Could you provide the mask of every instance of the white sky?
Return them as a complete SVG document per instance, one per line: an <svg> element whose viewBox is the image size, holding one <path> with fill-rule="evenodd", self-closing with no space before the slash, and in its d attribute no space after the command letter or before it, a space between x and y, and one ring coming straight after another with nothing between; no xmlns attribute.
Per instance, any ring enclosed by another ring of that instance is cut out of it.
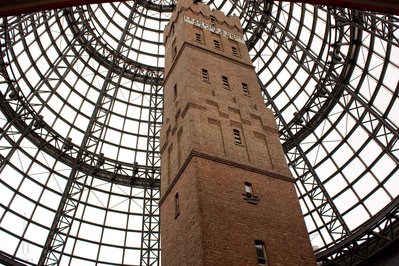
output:
<svg viewBox="0 0 399 266"><path fill-rule="evenodd" d="M71 137L76 146L80 144L108 70L92 58L78 45L71 49L68 42L74 42L74 37L64 18L59 19L63 23L59 26L54 18L49 18L49 32L42 26L38 28L39 39L30 33L12 46L17 60L10 65L20 88L38 113L42 114L45 122L66 137ZM364 122L360 127L356 122L356 116L348 115L346 108L353 108L355 104L350 102L351 97L343 97L326 119L300 144L316 172L351 230L361 225L399 194L399 176L396 162L384 153L375 141L370 139L367 130L373 131L373 124ZM50 226L71 169L38 149L26 139L21 143L21 148L11 156L11 164L0 169L0 250L35 263L41 254L41 248L34 244L43 245L47 235L46 227ZM95 260L99 259L116 264L139 264L141 242L143 194L142 190L109 183L90 177L86 181L76 218L81 219L74 222L65 252ZM115 93L116 99L110 110L107 131L100 136L99 146L93 151L97 153L103 152L107 158L126 163L136 162L145 166L147 143L149 110L140 106L149 106L151 86L114 75L109 93ZM393 46L387 65L386 76L382 76L387 50L387 43L381 39L374 40L364 31L359 57L348 85L366 102L373 101L373 106L395 128L399 127L399 102L394 92L398 83L399 46ZM301 109L313 91L317 82L293 60L285 61L290 55L282 49L277 50L277 57L273 56L279 45L273 40L260 52L268 38L266 32L249 54L261 53L261 57L254 58L254 65L261 79L267 86L268 93L274 97L274 103L280 110L284 107L283 118L287 121L292 121L293 113ZM163 67L164 59L153 54L164 54L162 30L166 24L169 15L148 11L148 18L138 16L132 19L144 27L133 27L128 30L137 38L126 38L120 53L130 59L154 67ZM90 25L110 48L117 47L126 18L131 2L105 5L103 10L92 5L96 19L90 20ZM316 33L313 37L309 51L316 57L321 50L324 59L328 54L321 49L325 31L326 12L319 10L318 17L314 18L313 7L307 6L305 13L305 23L301 26L298 18L302 12L299 5L295 5L289 28L291 37L300 34L300 44L306 46L310 41L313 19L317 20ZM313 212L312 202L305 196L301 202L313 245L321 247L333 242L328 233L322 230L316 230L322 223L321 218ZM288 20L289 4L285 4L277 23L284 27ZM1 155L8 156L10 145L8 141L0 138ZM370 65L366 64L372 42L374 44ZM74 260L73 265L88 265L93 263ZM1 113L0 122L3 129L8 123ZM304 187L297 183L298 194L305 193ZM227 13L232 7L228 2L222 9ZM314 145L319 137L325 135L322 144ZM348 46L341 46L343 57L348 51ZM281 71L276 80L271 80L277 70ZM63 258L62 265L69 263L69 258ZM10 136L17 142L19 134ZM119 13L114 13L114 4L118 7ZM388 113L391 98L395 100ZM24 242L11 234L24 237ZM138 12L147 12L140 6ZM14 212L5 212L7 206ZM295 94L296 100L289 104ZM379 80L383 86L377 88ZM363 151L356 154L363 145ZM362 74L369 72L363 79ZM370 171L365 170L372 164ZM347 162L346 167L338 171Z"/></svg>

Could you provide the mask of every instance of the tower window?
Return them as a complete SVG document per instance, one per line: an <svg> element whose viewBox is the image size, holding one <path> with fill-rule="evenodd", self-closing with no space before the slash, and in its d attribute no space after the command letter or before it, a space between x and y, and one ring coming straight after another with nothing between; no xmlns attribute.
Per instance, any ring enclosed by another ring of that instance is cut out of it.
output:
<svg viewBox="0 0 399 266"><path fill-rule="evenodd" d="M172 24L171 29L171 33L173 36L175 32L175 28L174 24Z"/></svg>
<svg viewBox="0 0 399 266"><path fill-rule="evenodd" d="M248 85L246 83L242 83L242 89L244 93L244 95L249 95Z"/></svg>
<svg viewBox="0 0 399 266"><path fill-rule="evenodd" d="M235 56L240 57L240 51L238 42L234 40L230 39L229 38L229 42L231 47L232 54Z"/></svg>
<svg viewBox="0 0 399 266"><path fill-rule="evenodd" d="M219 41L218 40L214 40L214 47L219 50L221 49L221 46Z"/></svg>
<svg viewBox="0 0 399 266"><path fill-rule="evenodd" d="M267 261L266 254L265 250L264 241L260 240L255 240L255 245L257 257L258 264L261 265L267 265Z"/></svg>
<svg viewBox="0 0 399 266"><path fill-rule="evenodd" d="M251 204L257 205L260 199L259 198L259 197L254 195L252 184L249 182L244 182L244 187L245 193L243 193L244 199L246 201Z"/></svg>
<svg viewBox="0 0 399 266"><path fill-rule="evenodd" d="M204 43L204 36L203 29L201 27L194 25L193 26L194 34L194 39L195 41L200 43Z"/></svg>
<svg viewBox="0 0 399 266"><path fill-rule="evenodd" d="M233 129L233 132L235 144L237 144L241 145L242 143L240 133L240 131L236 129Z"/></svg>
<svg viewBox="0 0 399 266"><path fill-rule="evenodd" d="M175 198L175 218L177 218L179 216L180 212L180 206L179 193L176 193Z"/></svg>
<svg viewBox="0 0 399 266"><path fill-rule="evenodd" d="M202 69L202 80L208 82L209 82L209 77L208 70L204 69Z"/></svg>
<svg viewBox="0 0 399 266"><path fill-rule="evenodd" d="M177 51L176 40L174 40L172 44L172 56L174 59L177 53Z"/></svg>
<svg viewBox="0 0 399 266"><path fill-rule="evenodd" d="M202 42L202 35L199 33L195 33L195 40L198 42Z"/></svg>
<svg viewBox="0 0 399 266"><path fill-rule="evenodd" d="M245 193L244 195L248 197L252 197L253 196L253 192L252 185L250 182L245 182L244 185Z"/></svg>
<svg viewBox="0 0 399 266"><path fill-rule="evenodd" d="M227 87L228 89L229 85L228 77L224 76L222 76L222 79L223 85L226 89Z"/></svg>
<svg viewBox="0 0 399 266"><path fill-rule="evenodd" d="M176 99L177 95L177 84L175 84L174 87L174 96Z"/></svg>
<svg viewBox="0 0 399 266"><path fill-rule="evenodd" d="M237 47L236 46L232 46L232 54L235 56L239 56L239 52Z"/></svg>

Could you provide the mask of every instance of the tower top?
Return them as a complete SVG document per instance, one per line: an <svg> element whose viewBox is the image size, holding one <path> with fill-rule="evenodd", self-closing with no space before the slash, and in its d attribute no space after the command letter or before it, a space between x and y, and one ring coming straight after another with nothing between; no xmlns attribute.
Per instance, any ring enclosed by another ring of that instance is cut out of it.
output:
<svg viewBox="0 0 399 266"><path fill-rule="evenodd" d="M176 8L164 30L164 44L166 44L172 27L177 21L180 16L186 13L192 13L197 15L201 15L205 18L208 19L212 18L216 20L220 25L224 25L232 31L241 35L243 34L243 30L238 16L233 15L231 16L226 16L223 12L216 9L211 10L209 6L200 2L196 2L192 0L178 0ZM192 11L190 12L184 12L186 11Z"/></svg>

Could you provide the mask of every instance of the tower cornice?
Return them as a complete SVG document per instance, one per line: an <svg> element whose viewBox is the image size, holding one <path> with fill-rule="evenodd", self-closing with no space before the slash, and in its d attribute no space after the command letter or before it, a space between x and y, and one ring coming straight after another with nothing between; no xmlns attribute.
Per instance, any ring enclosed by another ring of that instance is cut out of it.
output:
<svg viewBox="0 0 399 266"><path fill-rule="evenodd" d="M280 173L269 171L241 163L219 157L196 151L197 150L192 150L187 157L179 171L171 182L167 190L163 194L159 202L160 207L164 201L168 196L170 192L173 188L175 183L177 182L188 165L195 157L204 159L208 160L225 165L231 166L248 171L255 173L264 175L293 183L295 183L295 179L290 175L284 175Z"/></svg>
<svg viewBox="0 0 399 266"><path fill-rule="evenodd" d="M209 49L203 48L188 42L184 42L176 57L173 61L172 65L168 70L168 71L164 73L164 83L166 83L170 75L178 61L181 55L186 48L194 49L197 50L202 51L206 53L228 61L240 66L250 69L256 69L253 65L245 63L241 60L232 58L233 57L226 56L220 53L218 53Z"/></svg>

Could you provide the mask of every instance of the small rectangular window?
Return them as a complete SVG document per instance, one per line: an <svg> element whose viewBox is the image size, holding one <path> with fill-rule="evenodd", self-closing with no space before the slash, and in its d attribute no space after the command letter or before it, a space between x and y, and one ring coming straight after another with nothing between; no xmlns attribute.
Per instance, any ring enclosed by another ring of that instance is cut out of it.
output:
<svg viewBox="0 0 399 266"><path fill-rule="evenodd" d="M259 197L254 195L253 187L251 183L249 182L244 182L244 189L245 193L243 193L244 199L244 200L250 204L252 204L257 205L260 200L260 198Z"/></svg>
<svg viewBox="0 0 399 266"><path fill-rule="evenodd" d="M228 77L224 76L222 76L222 79L223 85L226 89L227 87L228 89L229 85Z"/></svg>
<svg viewBox="0 0 399 266"><path fill-rule="evenodd" d="M198 42L202 42L202 35L199 33L195 33L195 40Z"/></svg>
<svg viewBox="0 0 399 266"><path fill-rule="evenodd" d="M193 26L194 38L195 41L200 43L204 43L205 39L203 30L201 27L194 25Z"/></svg>
<svg viewBox="0 0 399 266"><path fill-rule="evenodd" d="M245 182L244 185L245 192L245 196L250 197L254 196L253 195L253 193L252 184L249 182Z"/></svg>
<svg viewBox="0 0 399 266"><path fill-rule="evenodd" d="M260 200L260 198L259 197L254 195L252 184L249 182L244 182L244 187L245 193L243 193L244 199L247 203L255 205L257 205Z"/></svg>
<svg viewBox="0 0 399 266"><path fill-rule="evenodd" d="M209 81L209 77L208 70L204 69L202 69L202 80L208 82Z"/></svg>
<svg viewBox="0 0 399 266"><path fill-rule="evenodd" d="M258 264L261 265L267 265L267 261L266 254L265 250L264 241L260 240L255 240L255 245L257 257Z"/></svg>
<svg viewBox="0 0 399 266"><path fill-rule="evenodd" d="M174 24L172 24L171 29L171 33L173 36L175 32L175 28Z"/></svg>
<svg viewBox="0 0 399 266"><path fill-rule="evenodd" d="M235 144L237 144L241 145L242 143L240 133L241 132L237 129L233 129L233 132Z"/></svg>
<svg viewBox="0 0 399 266"><path fill-rule="evenodd" d="M180 206L179 197L179 193L176 193L175 198L175 218L177 218L179 216L180 212Z"/></svg>
<svg viewBox="0 0 399 266"><path fill-rule="evenodd" d="M246 83L242 83L242 89L244 93L244 95L249 95L248 85Z"/></svg>
<svg viewBox="0 0 399 266"><path fill-rule="evenodd" d="M239 56L238 48L234 46L232 46L232 54L235 56Z"/></svg>
<svg viewBox="0 0 399 266"><path fill-rule="evenodd" d="M230 39L229 38L230 48L231 46L232 55L239 57L240 57L240 52L239 43L237 41Z"/></svg>
<svg viewBox="0 0 399 266"><path fill-rule="evenodd" d="M213 42L213 45L215 49L219 50L223 50L223 45L221 37L221 35L213 32L211 34Z"/></svg>
<svg viewBox="0 0 399 266"><path fill-rule="evenodd" d="M221 49L221 46L219 41L218 40L214 40L214 47L219 50Z"/></svg>
<svg viewBox="0 0 399 266"><path fill-rule="evenodd" d="M174 40L172 44L172 58L176 58L175 57L177 53L177 51L176 40Z"/></svg>
<svg viewBox="0 0 399 266"><path fill-rule="evenodd" d="M174 87L174 96L176 99L177 95L177 84L175 84Z"/></svg>

